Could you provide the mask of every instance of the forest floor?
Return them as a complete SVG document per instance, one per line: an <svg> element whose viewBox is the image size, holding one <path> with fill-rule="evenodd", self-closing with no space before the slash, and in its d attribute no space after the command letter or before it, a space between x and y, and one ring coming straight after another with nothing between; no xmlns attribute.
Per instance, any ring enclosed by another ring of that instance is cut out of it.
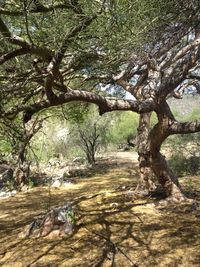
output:
<svg viewBox="0 0 200 267"><path fill-rule="evenodd" d="M35 187L28 191L19 193L12 197L1 200L0 211L0 266L7 266L11 267L20 266L35 266L45 267L49 266L84 267L100 266L107 267L127 267L131 266L146 267L174 267L178 266L185 267L200 266L200 207L194 208L193 205L183 204L164 206L157 200L150 198L146 199L134 200L130 188L135 186L138 178L135 155L128 152L114 154L115 159L110 157L99 161L92 176L78 179L76 184L72 184L64 188ZM68 202L76 202L75 207L77 222L74 233L64 238L56 237L34 238L20 239L18 235L26 225L30 223L34 217L45 212L48 207L62 205ZM200 201L200 177L184 177L181 181L186 190L196 190L196 199Z"/></svg>

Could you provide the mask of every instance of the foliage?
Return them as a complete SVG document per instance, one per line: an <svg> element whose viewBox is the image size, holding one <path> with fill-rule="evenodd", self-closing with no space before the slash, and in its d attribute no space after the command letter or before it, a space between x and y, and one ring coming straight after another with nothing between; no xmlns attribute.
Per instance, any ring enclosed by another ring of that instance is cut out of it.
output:
<svg viewBox="0 0 200 267"><path fill-rule="evenodd" d="M138 116L136 113L130 112L122 112L124 113L120 113L116 119L111 125L109 132L109 136L112 144L115 144L119 146L123 144L127 144L130 136L134 138L137 132L138 122Z"/></svg>
<svg viewBox="0 0 200 267"><path fill-rule="evenodd" d="M183 121L193 121L198 120L200 112L199 103L200 105L200 97L197 95L194 97L190 95L183 95L183 99L179 100L171 99L170 102L170 106L172 106L173 112L177 120ZM184 151L188 151L191 155L198 151L198 147L200 144L199 139L200 141L200 134L198 131L197 133L189 134L183 134L171 136L167 139L166 143L170 144L173 148L175 150L179 150L180 153L180 148ZM187 144L191 144L189 149ZM189 99L190 105L187 104Z"/></svg>
<svg viewBox="0 0 200 267"><path fill-rule="evenodd" d="M166 140L166 144L170 145L170 147L173 147L173 153L169 161L169 163L172 168L176 173L179 176L191 175L195 175L199 174L200 170L200 163L199 150L200 142L199 144L200 137L200 133L195 133L191 134L183 134L172 136ZM189 95L184 95L182 100L171 100L171 104L173 107L173 111L176 116L176 118L182 121L194 121L198 119L200 110L199 109L199 102L200 98L198 96L194 97ZM191 106L186 106L188 98L190 99Z"/></svg>
<svg viewBox="0 0 200 267"><path fill-rule="evenodd" d="M75 213L72 207L69 207L66 212L65 215L67 219L67 222L71 224L71 225L75 225L76 224L76 220Z"/></svg>
<svg viewBox="0 0 200 267"><path fill-rule="evenodd" d="M55 158L55 155L61 155L66 159L72 159L72 158L86 155L85 144L82 138L84 138L89 148L92 144L92 140L95 141L95 153L109 148L114 149L122 144L126 144L129 137L134 137L136 134L138 122L138 115L132 112L127 112L109 113L102 116L99 116L97 108L93 105L78 105L81 103L76 103L76 105L72 105L66 106L64 110L52 110L50 119L43 123L43 129L35 135L31 143L31 147L35 154L38 161L47 161L52 158ZM34 161L33 154L28 156Z"/></svg>
<svg viewBox="0 0 200 267"><path fill-rule="evenodd" d="M192 94L183 94L181 99L170 98L168 101L170 106L172 109L174 115L177 120L182 121L197 120L199 119L200 109L200 97L197 93L193 96ZM189 105L187 104L190 103Z"/></svg>
<svg viewBox="0 0 200 267"><path fill-rule="evenodd" d="M172 155L169 161L169 163L170 167L174 170L177 176L196 175L200 174L200 157L190 156L192 157L186 158L183 154L177 153L176 153Z"/></svg>
<svg viewBox="0 0 200 267"><path fill-rule="evenodd" d="M94 163L95 161L96 154L100 149L105 148L108 144L108 137L107 132L111 122L111 117L106 115L100 117L95 106L90 106L90 112L89 112L85 115L84 120L80 122L80 121L71 127L73 128L71 136L73 139L76 145L80 147L81 149L85 154L88 162L90 163Z"/></svg>
<svg viewBox="0 0 200 267"><path fill-rule="evenodd" d="M27 183L29 188L32 188L36 185L33 177L29 176L28 178L27 176Z"/></svg>
<svg viewBox="0 0 200 267"><path fill-rule="evenodd" d="M35 135L31 141L32 153L29 153L29 158L34 161L36 160L40 162L43 161L47 162L50 158L53 158L55 154L63 153L61 154L65 157L67 154L68 146L67 148L68 136L68 132L67 130L65 131L67 128L67 124L62 122L58 117L51 117L51 119L43 123L43 127L41 131L40 131Z"/></svg>
<svg viewBox="0 0 200 267"><path fill-rule="evenodd" d="M0 150L2 155L4 155L4 158L11 161L11 162L15 162L17 160L17 156L19 151L20 144L24 138L25 132L24 126L21 121L19 117L14 120L6 120L6 119L0 122L0 133L1 131L0 140Z"/></svg>
<svg viewBox="0 0 200 267"><path fill-rule="evenodd" d="M8 157L12 150L12 146L10 142L8 142L10 141L5 139L5 138L6 137L2 135L0 141L0 151L2 159L4 158L8 158Z"/></svg>
<svg viewBox="0 0 200 267"><path fill-rule="evenodd" d="M62 110L63 120L66 120L73 124L74 123L83 123L85 119L90 111L90 106L88 103L76 102L74 103L69 103L69 104L62 107Z"/></svg>
<svg viewBox="0 0 200 267"><path fill-rule="evenodd" d="M0 15L2 15L1 30L6 38L1 40L2 43L0 55L14 50L16 46L12 42L7 42L9 33L16 34L35 47L45 48L42 56L38 51L29 55L25 51L17 57L11 57L1 68L2 75L0 81L4 88L1 98L1 106L5 110L13 106L19 106L23 104L32 104L42 97L43 92L41 85L44 81L40 76L45 75L48 64L48 60L43 60L44 53L47 54L47 58L60 49L64 41L63 38L74 31L70 39L66 45L66 54L61 65L64 82L73 88L87 89L100 91L95 85L100 81L97 79L82 79L84 75L94 76L108 75L120 70L128 59L132 58L138 55L146 58L148 51L161 37L164 29L168 30L168 24L187 24L188 21L187 16L195 6L192 1L176 1L152 0L148 1L144 0L129 1L121 0L91 1L87 0L75 1L33 1L8 0L3 2L2 9ZM88 26L76 31L74 29L83 23L83 18L91 18L91 15L95 17ZM193 21L195 17L193 13Z"/></svg>
<svg viewBox="0 0 200 267"><path fill-rule="evenodd" d="M153 127L158 121L157 116L155 112L152 112L151 119L151 127Z"/></svg>

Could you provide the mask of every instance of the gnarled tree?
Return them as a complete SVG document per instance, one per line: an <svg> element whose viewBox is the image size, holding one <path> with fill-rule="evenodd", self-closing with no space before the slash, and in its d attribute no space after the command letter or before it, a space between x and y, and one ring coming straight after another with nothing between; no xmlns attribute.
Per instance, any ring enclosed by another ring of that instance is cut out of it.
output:
<svg viewBox="0 0 200 267"><path fill-rule="evenodd" d="M84 1L78 0L64 1L60 0L50 4L46 1L23 1L16 1L15 7L7 0L0 9L0 27L1 39L0 58L1 74L0 78L1 90L1 118L7 117L12 120L20 112L24 112L24 123L28 122L34 114L50 107L61 105L74 101L83 101L95 104L99 106L100 115L117 110L130 110L140 114L140 124L138 130L138 148L141 179L138 189L149 191L153 190L155 186L151 180L151 173L155 174L159 182L166 191L167 195L179 199L183 199L183 194L177 179L169 168L164 157L160 152L161 145L168 136L175 134L184 134L200 131L200 121L182 123L177 121L171 111L167 101L167 97L180 97L180 92L190 84L199 91L200 30L199 25L199 1L154 1L156 0L134 2L130 1ZM102 89L103 85L112 86L113 90L120 88L133 96L133 100L113 98L107 97ZM149 125L152 110L156 112L159 122L150 130Z"/></svg>

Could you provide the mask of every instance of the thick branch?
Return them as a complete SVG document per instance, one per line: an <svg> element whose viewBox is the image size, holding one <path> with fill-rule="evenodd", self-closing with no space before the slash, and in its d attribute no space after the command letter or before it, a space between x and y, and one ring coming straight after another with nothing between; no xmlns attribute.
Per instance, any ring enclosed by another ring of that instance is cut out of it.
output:
<svg viewBox="0 0 200 267"><path fill-rule="evenodd" d="M36 55L42 58L47 61L50 61L52 57L52 52L48 49L44 47L42 47L34 46L22 38L18 36L14 35L12 35L4 22L0 16L0 31L4 38L10 43L15 45L19 45L20 47L24 49L24 54L28 53ZM19 53L18 55L22 55L23 54L22 49L20 53L19 51L15 53Z"/></svg>
<svg viewBox="0 0 200 267"><path fill-rule="evenodd" d="M189 72L195 65L198 60L199 60L200 56L200 47L197 47L199 48L186 54L181 60L174 64L174 66L169 67L170 71L171 72L166 71L165 75L162 80L162 83L159 89L159 96L161 99L165 99L167 95L173 91L186 79Z"/></svg>
<svg viewBox="0 0 200 267"><path fill-rule="evenodd" d="M56 100L56 96L53 91L52 89L53 83L55 78L58 77L60 78L61 84L63 84L63 78L60 72L59 71L59 67L64 57L64 55L69 46L77 35L78 34L83 30L89 26L96 17L97 16L92 16L94 17L83 19L82 23L73 28L72 30L65 35L63 42L60 48L55 54L55 55L50 63L47 68L48 74L48 75L45 81L45 90L47 97L50 102L52 102Z"/></svg>
<svg viewBox="0 0 200 267"><path fill-rule="evenodd" d="M171 32L172 36L166 40L164 37L163 43L158 50L157 50L152 53L152 57L157 58L157 59L160 58L168 53L168 51L169 51L179 43L181 39L182 38L187 35L189 30L188 27L181 27L179 30L174 32L174 31Z"/></svg>
<svg viewBox="0 0 200 267"><path fill-rule="evenodd" d="M191 43L187 45L180 50L178 52L173 58L172 62L170 63L172 64L176 62L176 61L180 59L184 56L185 56L187 52L188 52L200 44L200 37L196 39Z"/></svg>
<svg viewBox="0 0 200 267"><path fill-rule="evenodd" d="M18 113L23 111L25 112L24 119L25 123L31 119L32 115L40 111L53 106L58 106L69 102L76 101L81 101L95 104L99 106L100 111L100 115L104 114L104 113L113 111L118 110L128 110L140 113L147 112L154 110L154 106L153 102L149 101L145 101L140 103L138 101L132 100L110 99L90 92L78 90L71 90L66 93L60 95L51 102L48 100L43 101L30 105L21 105L13 108L7 112L4 113L3 116L14 116Z"/></svg>
<svg viewBox="0 0 200 267"><path fill-rule="evenodd" d="M20 48L18 49L17 49L13 51L7 53L1 56L0 57L0 65L1 65L7 61L12 59L18 56L24 55L28 53L29 51L28 49Z"/></svg>
<svg viewBox="0 0 200 267"><path fill-rule="evenodd" d="M200 120L195 120L197 121L188 122L180 123L182 122L175 121L171 124L170 129L170 134L186 134L191 133L200 132Z"/></svg>
<svg viewBox="0 0 200 267"><path fill-rule="evenodd" d="M94 16L90 18L86 18L86 19L82 21L83 22L72 29L72 30L65 35L63 42L60 48L56 53L55 55L54 62L53 62L58 69L59 65L61 62L67 49L73 40L74 37L82 31L89 26L96 17L97 16Z"/></svg>

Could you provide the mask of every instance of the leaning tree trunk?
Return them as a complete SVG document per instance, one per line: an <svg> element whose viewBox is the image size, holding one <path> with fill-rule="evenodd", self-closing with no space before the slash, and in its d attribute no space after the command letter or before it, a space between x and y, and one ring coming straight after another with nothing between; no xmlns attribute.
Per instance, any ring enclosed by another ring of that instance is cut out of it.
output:
<svg viewBox="0 0 200 267"><path fill-rule="evenodd" d="M169 167L165 158L160 151L161 146L165 139L170 135L169 126L174 119L171 115L170 110L167 103L163 103L162 108L157 111L158 119L158 123L150 131L150 121L151 113L140 114L139 126L137 136L137 146L139 165L140 179L135 192L138 195L145 195L152 194L155 190L159 184L164 190L166 195L173 200L180 201L184 200L185 197L177 178ZM152 178L155 177L157 181L156 185Z"/></svg>
<svg viewBox="0 0 200 267"><path fill-rule="evenodd" d="M178 201L184 200L185 198L183 191L177 178L169 167L164 156L159 152L158 152L153 156L152 157L152 168L159 182L165 190L167 197L169 197L173 200Z"/></svg>
<svg viewBox="0 0 200 267"><path fill-rule="evenodd" d="M153 173L150 164L150 149L148 136L149 134L150 123L151 113L142 113L144 114L140 114L139 124L137 134L137 147L139 166L140 179L136 188L135 193L137 195L148 195L152 193L155 189L156 188L155 184L152 179L153 177Z"/></svg>
<svg viewBox="0 0 200 267"><path fill-rule="evenodd" d="M167 136L167 131L165 131L164 126L159 123L151 130L149 137L151 160L151 167L160 185L162 186L166 193L167 197L169 197L173 200L177 201L181 201L185 199L185 197L183 191L177 178L169 167L165 158L161 153L160 150L162 144L168 135Z"/></svg>
<svg viewBox="0 0 200 267"><path fill-rule="evenodd" d="M149 133L150 157L152 171L154 172L159 183L164 189L168 197L172 199L172 200L181 201L185 199L185 197L182 189L177 178L169 167L165 158L160 152L161 146L167 137L171 134L170 130L170 126L175 122L175 119L167 103L168 102L163 102L159 107L158 111L157 109L158 122Z"/></svg>

